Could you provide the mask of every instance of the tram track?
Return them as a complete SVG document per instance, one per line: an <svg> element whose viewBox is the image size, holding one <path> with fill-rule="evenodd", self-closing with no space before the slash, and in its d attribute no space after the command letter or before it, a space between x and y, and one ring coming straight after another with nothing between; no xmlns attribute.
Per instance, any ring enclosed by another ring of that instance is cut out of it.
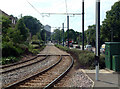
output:
<svg viewBox="0 0 120 89"><path fill-rule="evenodd" d="M60 58L57 62L43 70L39 72L34 74L34 75L27 77L24 79L22 79L22 80L11 84L3 88L8 88L6 89L10 88L13 89L11 88L20 89L28 88L26 89L33 88L42 88L46 89L51 87L57 83L60 79L64 77L65 74L69 71L73 64L73 58L69 55L65 55L67 56L60 56Z"/></svg>
<svg viewBox="0 0 120 89"><path fill-rule="evenodd" d="M38 55L34 57L27 60L22 61L10 64L6 65L1 65L0 68L1 69L7 68L13 66L27 62L33 60L38 57Z"/></svg>
<svg viewBox="0 0 120 89"><path fill-rule="evenodd" d="M2 69L0 69L0 74L8 73L9 72L17 70L21 68L23 68L27 66L29 66L35 64L44 60L49 56L47 55L37 55L37 56L31 59L24 61L23 61L19 63L17 63L10 65L2 67Z"/></svg>
<svg viewBox="0 0 120 89"><path fill-rule="evenodd" d="M1 74L2 78L2 88L4 88L8 86L17 82L21 81L21 80L26 78L37 73L38 73L43 70L56 63L56 61L58 61L59 56L49 56L44 60L42 61L32 65L28 66L25 67L17 70L13 71L3 74Z"/></svg>

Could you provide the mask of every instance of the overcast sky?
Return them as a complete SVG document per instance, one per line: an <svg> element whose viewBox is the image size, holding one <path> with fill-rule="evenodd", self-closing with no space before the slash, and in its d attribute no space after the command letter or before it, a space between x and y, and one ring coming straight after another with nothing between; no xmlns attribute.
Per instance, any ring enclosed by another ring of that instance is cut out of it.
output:
<svg viewBox="0 0 120 89"><path fill-rule="evenodd" d="M0 3L0 9L7 13L7 14L11 15L11 14L19 18L21 13L24 16L29 15L34 17L38 19L43 25L47 25L47 24L51 26L52 27L62 27L62 23L65 23L65 28L67 23L66 19L66 15L50 15L49 17L45 15L40 15L36 10L32 8L28 2L29 2L41 13L66 13L66 7L65 0L1 0ZM87 30L88 26L91 25L95 24L95 8L96 0L84 0L85 2L85 30ZM67 4L67 12L70 13L81 13L82 11L82 0L66 0ZM70 16L70 26L68 26L76 31L81 32L82 32L82 16L80 15L78 16ZM100 0L101 2L101 24L104 19L105 19L106 13L106 11L110 10L112 5L119 0ZM53 30L55 28L52 28L52 32Z"/></svg>

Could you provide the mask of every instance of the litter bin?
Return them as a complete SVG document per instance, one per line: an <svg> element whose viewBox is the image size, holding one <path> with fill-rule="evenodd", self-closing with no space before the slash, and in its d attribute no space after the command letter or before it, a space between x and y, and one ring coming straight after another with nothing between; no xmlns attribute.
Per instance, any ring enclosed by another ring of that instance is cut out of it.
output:
<svg viewBox="0 0 120 89"><path fill-rule="evenodd" d="M106 68L111 69L112 69L112 56L115 55L120 55L120 42L105 42L105 60Z"/></svg>
<svg viewBox="0 0 120 89"><path fill-rule="evenodd" d="M120 71L120 55L113 55L112 60L112 70L116 71L116 72Z"/></svg>

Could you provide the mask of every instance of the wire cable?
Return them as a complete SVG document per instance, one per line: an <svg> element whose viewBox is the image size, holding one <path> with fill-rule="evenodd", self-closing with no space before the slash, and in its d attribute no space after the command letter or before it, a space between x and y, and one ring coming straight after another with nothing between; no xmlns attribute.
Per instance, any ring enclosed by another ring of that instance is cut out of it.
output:
<svg viewBox="0 0 120 89"><path fill-rule="evenodd" d="M27 0L26 0L30 6L42 16L42 15L31 3Z"/></svg>

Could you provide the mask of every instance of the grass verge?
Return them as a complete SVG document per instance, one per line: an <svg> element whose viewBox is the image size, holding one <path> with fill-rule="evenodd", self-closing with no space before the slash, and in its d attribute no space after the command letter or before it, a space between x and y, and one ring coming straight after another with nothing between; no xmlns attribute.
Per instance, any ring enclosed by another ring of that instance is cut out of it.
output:
<svg viewBox="0 0 120 89"><path fill-rule="evenodd" d="M90 69L94 69L95 67L95 54L92 52L85 50L84 51L75 49L69 49L66 47L64 47L60 45L54 45L60 49L69 53L72 55L76 62L75 63L75 68L81 68ZM105 56L104 55L100 55L100 62L99 60L100 69L104 69L105 67Z"/></svg>

